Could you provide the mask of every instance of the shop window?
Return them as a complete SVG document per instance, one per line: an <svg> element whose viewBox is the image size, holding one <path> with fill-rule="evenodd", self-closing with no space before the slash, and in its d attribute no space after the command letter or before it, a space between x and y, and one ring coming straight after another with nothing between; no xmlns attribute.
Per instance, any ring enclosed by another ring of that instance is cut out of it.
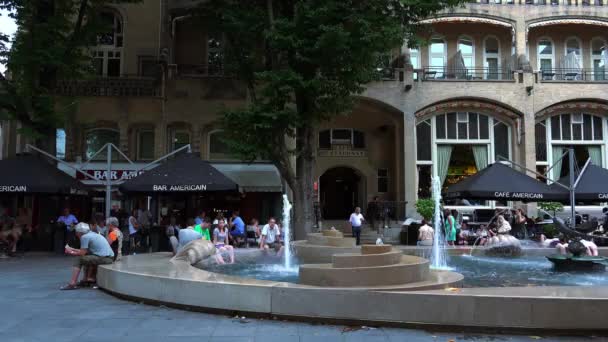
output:
<svg viewBox="0 0 608 342"><path fill-rule="evenodd" d="M90 130L86 133L85 144L85 156L87 160L95 157L94 160L104 160L108 157L106 151L102 151L100 154L95 155L103 146L109 143L113 144L117 147L119 146L120 136L119 131L114 129L94 129ZM119 159L118 154L113 151L112 155L112 159L115 160Z"/></svg>
<svg viewBox="0 0 608 342"><path fill-rule="evenodd" d="M154 160L154 147L155 138L154 140L155 135L153 130L143 130L138 132L137 149L137 160Z"/></svg>
<svg viewBox="0 0 608 342"><path fill-rule="evenodd" d="M388 191L388 170L386 169L378 169L377 174L377 189L379 193L387 193Z"/></svg>

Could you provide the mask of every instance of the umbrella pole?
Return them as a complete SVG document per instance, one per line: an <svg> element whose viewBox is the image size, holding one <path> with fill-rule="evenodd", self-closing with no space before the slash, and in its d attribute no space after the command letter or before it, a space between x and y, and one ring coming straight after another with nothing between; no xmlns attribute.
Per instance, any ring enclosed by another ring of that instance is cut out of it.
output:
<svg viewBox="0 0 608 342"><path fill-rule="evenodd" d="M568 151L569 155L569 182L570 188L569 186L570 195L571 217L571 228L574 229L576 223L575 219L576 214L575 207L575 186L574 163L574 151L571 146Z"/></svg>
<svg viewBox="0 0 608 342"><path fill-rule="evenodd" d="M105 205L105 216L106 218L110 217L111 207L111 182L112 160L112 147L111 143L106 145L107 151L107 167L106 182Z"/></svg>

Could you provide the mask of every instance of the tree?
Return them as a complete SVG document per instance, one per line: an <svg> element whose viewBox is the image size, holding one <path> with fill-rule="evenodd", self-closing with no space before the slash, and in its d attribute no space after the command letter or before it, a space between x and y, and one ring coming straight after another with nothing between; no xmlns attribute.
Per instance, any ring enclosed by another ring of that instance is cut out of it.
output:
<svg viewBox="0 0 608 342"><path fill-rule="evenodd" d="M90 56L86 48L97 44L98 35L108 28L100 16L102 7L111 4L138 2L135 0L0 0L0 9L10 11L10 15L16 22L18 29L15 35L10 49L5 48L10 38L5 34L0 35L0 58L10 72L10 77L0 74L0 118L19 121L22 125L22 134L26 134L35 139L38 146L50 151L55 151L55 131L64 121L65 116L73 107L73 101L55 95L58 80L86 78L93 71Z"/></svg>
<svg viewBox="0 0 608 342"><path fill-rule="evenodd" d="M227 41L226 54L227 68L244 81L248 88L250 100L246 107L225 112L221 120L226 132L225 138L232 151L245 160L263 159L273 161L285 181L294 192L294 201L296 234L302 237L313 226L313 185L315 162L314 133L320 122L349 112L355 101L355 95L363 92L365 84L377 78L378 58L400 46L405 38L415 39L415 34L420 28L418 21L442 10L465 2L461 0L212 0L200 6L197 15L203 23L223 33ZM296 161L294 169L291 160L292 156ZM289 142L295 138L295 146Z"/></svg>

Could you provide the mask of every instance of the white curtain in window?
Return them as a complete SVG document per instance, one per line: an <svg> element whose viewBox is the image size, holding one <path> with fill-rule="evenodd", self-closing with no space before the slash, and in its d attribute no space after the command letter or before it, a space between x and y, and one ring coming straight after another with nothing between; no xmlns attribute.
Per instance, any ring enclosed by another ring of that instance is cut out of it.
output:
<svg viewBox="0 0 608 342"><path fill-rule="evenodd" d="M477 170L480 171L484 169L488 166L488 149L486 145L473 145L472 149L474 157Z"/></svg>
<svg viewBox="0 0 608 342"><path fill-rule="evenodd" d="M560 177L562 168L563 159L562 158L562 154L564 153L563 149L564 150L562 146L553 146L552 151L553 157L553 161L554 165L552 170L553 174L553 180L557 181Z"/></svg>
<svg viewBox="0 0 608 342"><path fill-rule="evenodd" d="M597 166L602 166L602 157L601 146L588 146L587 148L589 156L590 160L591 158L591 163Z"/></svg>
<svg viewBox="0 0 608 342"><path fill-rule="evenodd" d="M450 163L451 155L453 149L453 145L437 145L437 170L442 186L445 181Z"/></svg>
<svg viewBox="0 0 608 342"><path fill-rule="evenodd" d="M466 79L467 77L467 70L462 53L459 49L454 57L454 64L455 74L457 79Z"/></svg>

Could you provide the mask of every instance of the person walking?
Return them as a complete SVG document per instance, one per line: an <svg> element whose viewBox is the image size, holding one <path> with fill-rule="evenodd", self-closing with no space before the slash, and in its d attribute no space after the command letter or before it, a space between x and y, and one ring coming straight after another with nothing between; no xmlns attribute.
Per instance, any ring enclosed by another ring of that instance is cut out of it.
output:
<svg viewBox="0 0 608 342"><path fill-rule="evenodd" d="M361 209L360 207L356 207L354 213L352 213L349 219L349 222L351 226L352 234L353 237L356 238L356 245L360 245L361 226L365 222L365 218L364 217L361 213Z"/></svg>
<svg viewBox="0 0 608 342"><path fill-rule="evenodd" d="M132 209L132 215L128 218L129 236L129 252L134 253L140 245L141 235L139 231L141 227L137 219L138 213L138 209Z"/></svg>
<svg viewBox="0 0 608 342"><path fill-rule="evenodd" d="M61 216L57 220L57 224L61 225L65 227L64 244L71 244L75 246L79 243L75 237L74 228L79 222L75 216L70 213L70 209L66 207L63 211Z"/></svg>

